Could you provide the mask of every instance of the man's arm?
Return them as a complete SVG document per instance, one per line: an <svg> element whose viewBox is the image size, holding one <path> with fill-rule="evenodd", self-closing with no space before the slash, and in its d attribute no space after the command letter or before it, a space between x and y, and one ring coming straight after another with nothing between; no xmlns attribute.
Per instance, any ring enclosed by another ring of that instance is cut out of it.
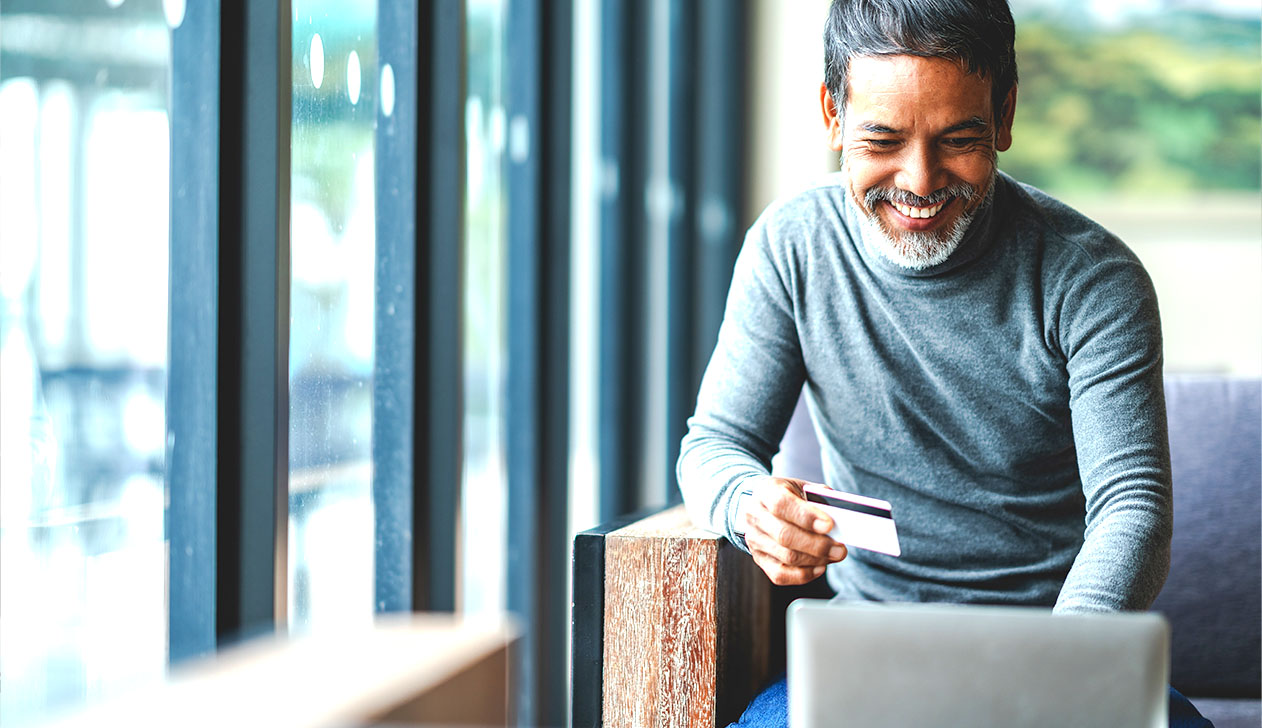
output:
<svg viewBox="0 0 1262 728"><path fill-rule="evenodd" d="M1062 612L1147 609L1160 591L1168 571L1172 518L1172 493L1162 373L1161 331L1155 293L1148 275L1135 260L1106 261L1070 287L1061 320L1062 344L1067 356L1074 441L1086 504L1085 541L1064 584L1055 608Z"/></svg>
<svg viewBox="0 0 1262 728"><path fill-rule="evenodd" d="M825 565L845 557L845 549L825 535L832 526L830 518L802 499L800 482L769 477L770 461L787 426L806 374L795 323L786 247L772 245L765 216L750 230L736 264L723 322L716 347L701 383L696 412L689 422L689 430L682 443L676 472L687 508L694 523L718 532L750 554L775 583L803 583L820 575Z"/></svg>

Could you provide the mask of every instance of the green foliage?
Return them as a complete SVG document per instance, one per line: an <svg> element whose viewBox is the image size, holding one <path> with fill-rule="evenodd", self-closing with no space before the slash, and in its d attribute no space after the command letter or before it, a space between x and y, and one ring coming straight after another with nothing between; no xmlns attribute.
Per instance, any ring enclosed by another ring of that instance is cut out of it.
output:
<svg viewBox="0 0 1262 728"><path fill-rule="evenodd" d="M1143 194L1175 193L1192 190L1258 190L1262 185L1262 95L1262 68L1258 21L1182 13L1119 29L1089 29L1060 20L1030 18L1018 23L1017 46L1020 80L1013 147L999 158L1001 167L1019 179L1057 193L1103 191Z"/></svg>

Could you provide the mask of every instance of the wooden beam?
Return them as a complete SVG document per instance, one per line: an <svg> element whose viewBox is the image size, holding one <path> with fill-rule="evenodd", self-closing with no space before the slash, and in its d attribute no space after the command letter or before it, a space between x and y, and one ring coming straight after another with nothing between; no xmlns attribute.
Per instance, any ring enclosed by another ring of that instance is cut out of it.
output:
<svg viewBox="0 0 1262 728"><path fill-rule="evenodd" d="M605 545L603 681L603 724L610 726L722 726L739 718L740 712L769 677L771 586L749 557L719 536L694 526L680 505L607 534Z"/></svg>

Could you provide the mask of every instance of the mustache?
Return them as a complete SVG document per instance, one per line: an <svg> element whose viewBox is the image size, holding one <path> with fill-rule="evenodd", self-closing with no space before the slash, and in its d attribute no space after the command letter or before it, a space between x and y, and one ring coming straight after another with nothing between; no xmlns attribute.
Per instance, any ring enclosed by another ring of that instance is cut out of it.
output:
<svg viewBox="0 0 1262 728"><path fill-rule="evenodd" d="M876 187L868 189L864 195L866 205L868 209L873 209L878 202L887 201L911 207L929 207L956 197L972 200L980 194L980 188L963 182L959 182L937 190L927 196L920 196L905 190L894 187Z"/></svg>

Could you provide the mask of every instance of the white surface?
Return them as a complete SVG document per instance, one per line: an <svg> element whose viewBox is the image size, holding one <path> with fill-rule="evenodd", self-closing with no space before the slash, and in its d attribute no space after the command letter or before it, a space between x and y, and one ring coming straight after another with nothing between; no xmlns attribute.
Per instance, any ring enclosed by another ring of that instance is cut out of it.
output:
<svg viewBox="0 0 1262 728"><path fill-rule="evenodd" d="M166 684L89 708L52 725L61 728L96 726L336 726L359 725L439 686L486 656L502 650L517 637L513 626L500 620L470 620L438 615L399 615L380 619L372 628L351 629L296 639L268 638L220 652L217 656L173 674Z"/></svg>

